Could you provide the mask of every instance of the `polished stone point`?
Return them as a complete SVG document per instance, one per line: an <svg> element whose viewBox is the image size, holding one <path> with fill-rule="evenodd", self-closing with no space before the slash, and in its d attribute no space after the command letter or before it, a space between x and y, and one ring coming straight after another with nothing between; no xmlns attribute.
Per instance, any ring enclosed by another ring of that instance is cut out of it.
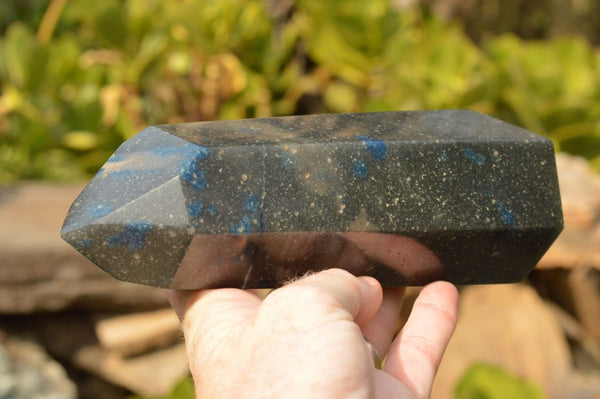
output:
<svg viewBox="0 0 600 399"><path fill-rule="evenodd" d="M338 267L359 275L375 276L384 286L422 285L440 279L459 284L518 282L526 276L562 230L563 222L552 142L523 129L471 111L451 110L298 116L151 126L122 144L73 203L62 229L62 238L116 279L161 287L196 289L223 287L254 288L276 287L309 271Z"/></svg>

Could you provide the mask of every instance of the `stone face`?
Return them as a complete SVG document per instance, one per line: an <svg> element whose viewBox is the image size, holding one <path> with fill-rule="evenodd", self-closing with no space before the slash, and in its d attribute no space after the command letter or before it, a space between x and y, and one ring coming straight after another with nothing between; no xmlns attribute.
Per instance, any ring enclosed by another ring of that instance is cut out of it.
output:
<svg viewBox="0 0 600 399"><path fill-rule="evenodd" d="M277 286L305 271L336 267L378 278L385 285L421 285L440 278L459 284L517 282L531 270L562 229L562 217L552 142L522 129L470 111L431 111L302 116L168 125L149 127L120 146L72 205L62 230L62 238L117 279L162 287L181 288L237 287L252 288Z"/></svg>

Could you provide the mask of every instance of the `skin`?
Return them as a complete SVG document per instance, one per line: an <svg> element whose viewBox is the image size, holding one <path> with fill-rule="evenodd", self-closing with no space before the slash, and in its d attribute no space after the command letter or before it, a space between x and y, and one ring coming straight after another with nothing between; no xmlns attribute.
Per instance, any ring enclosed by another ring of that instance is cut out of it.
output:
<svg viewBox="0 0 600 399"><path fill-rule="evenodd" d="M168 291L168 297L182 320L190 367L198 398L428 398L441 358L456 325L458 309L458 292L454 286L445 282L436 282L424 287L415 303L408 321L394 339L394 333L404 293L402 289L383 289L375 279L368 277L356 277L342 269L329 269L300 279L273 291L262 301L254 292L235 289L224 289L193 291ZM381 370L375 369L372 352L364 339L369 341L386 360Z"/></svg>

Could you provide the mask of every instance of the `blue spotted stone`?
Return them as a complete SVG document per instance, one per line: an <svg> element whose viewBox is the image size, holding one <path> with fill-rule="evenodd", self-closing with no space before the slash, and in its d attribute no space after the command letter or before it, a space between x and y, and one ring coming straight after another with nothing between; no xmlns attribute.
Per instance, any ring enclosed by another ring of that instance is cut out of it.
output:
<svg viewBox="0 0 600 399"><path fill-rule="evenodd" d="M204 206L202 202L198 201L194 201L190 203L187 206L188 213L192 219L194 219L198 217L202 212Z"/></svg>
<svg viewBox="0 0 600 399"><path fill-rule="evenodd" d="M510 226L514 224L515 222L515 217L513 213L507 209L506 208L504 202L500 201L496 201L496 206L499 212L500 212L500 216L503 223Z"/></svg>
<svg viewBox="0 0 600 399"><path fill-rule="evenodd" d="M247 216L243 216L240 221L239 224L237 224L231 227L230 232L230 233L235 234L246 233L250 233L254 231L253 224L253 220L251 217Z"/></svg>
<svg viewBox="0 0 600 399"><path fill-rule="evenodd" d="M199 169L195 162L193 162L187 167L182 169L181 177L196 191L203 190L207 188L207 183L205 171Z"/></svg>
<svg viewBox="0 0 600 399"><path fill-rule="evenodd" d="M465 157L470 160L474 161L477 165L482 166L485 162L485 157L480 153L476 152L472 149L471 148L467 148L464 152Z"/></svg>
<svg viewBox="0 0 600 399"><path fill-rule="evenodd" d="M152 226L145 222L138 221L125 224L123 231L120 232L111 236L107 240L108 246L111 247L127 246L129 250L136 251L142 248L145 244L147 235L152 230Z"/></svg>
<svg viewBox="0 0 600 399"><path fill-rule="evenodd" d="M216 216L218 212L216 206L214 204L210 204L207 208L207 210L208 214L212 216Z"/></svg>
<svg viewBox="0 0 600 399"><path fill-rule="evenodd" d="M525 130L474 112L459 110L395 112L300 116L151 126L120 145L72 205L61 231L63 239L116 278L131 282L178 289L275 287L310 271L340 266L357 275L372 275L385 286L422 285L441 278L458 284L515 282L526 276L562 229L562 216L552 142Z"/></svg>
<svg viewBox="0 0 600 399"><path fill-rule="evenodd" d="M281 158L284 165L287 169L295 169L297 165L297 161L293 154L287 151L283 151L281 155Z"/></svg>
<svg viewBox="0 0 600 399"><path fill-rule="evenodd" d="M387 145L385 141L371 137L363 136L358 134L357 138L363 141L367 147L371 152L376 159L380 160L384 160L387 156Z"/></svg>
<svg viewBox="0 0 600 399"><path fill-rule="evenodd" d="M357 177L362 178L366 177L368 173L368 168L366 164L361 160L356 160L353 167L354 173Z"/></svg>
<svg viewBox="0 0 600 399"><path fill-rule="evenodd" d="M243 203L244 208L247 212L254 213L258 209L259 203L259 199L257 195L251 194L244 199L244 205Z"/></svg>

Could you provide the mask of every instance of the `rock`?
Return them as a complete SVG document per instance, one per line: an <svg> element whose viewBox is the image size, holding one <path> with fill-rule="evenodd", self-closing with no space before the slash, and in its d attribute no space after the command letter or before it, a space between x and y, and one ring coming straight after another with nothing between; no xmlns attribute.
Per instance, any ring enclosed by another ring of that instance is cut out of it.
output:
<svg viewBox="0 0 600 399"><path fill-rule="evenodd" d="M276 287L308 271L342 266L354 274L375 276L384 286L422 285L442 278L458 284L517 282L527 275L563 228L552 141L490 117L466 110L427 111L310 115L150 126L121 145L76 199L67 216L61 234L72 246L118 279L160 287L182 289Z"/></svg>
<svg viewBox="0 0 600 399"><path fill-rule="evenodd" d="M600 378L600 341L596 338L575 318L561 307L548 300L547 304L552 310L557 320L569 341L573 359L573 367L582 374L597 374L596 378Z"/></svg>
<svg viewBox="0 0 600 399"><path fill-rule="evenodd" d="M52 185L37 183L26 183L16 186L0 188L0 301L0 313L26 313L44 311L58 311L66 309L97 309L108 310L149 309L169 306L161 290L131 284L114 280L76 252L59 238L59 229L69 205L82 189L80 185Z"/></svg>
<svg viewBox="0 0 600 399"><path fill-rule="evenodd" d="M562 153L558 153L556 157L559 183L565 224L563 232L538 263L538 269L558 268L572 268L582 265L600 270L600 176L589 165L585 159Z"/></svg>
<svg viewBox="0 0 600 399"><path fill-rule="evenodd" d="M187 375L187 363L184 344L173 344L173 334L174 323L179 331L179 322L171 309L139 315L100 315L86 312L75 312L52 314L42 313L25 317L18 315L6 317L3 321L12 334L34 336L54 358L69 366L71 371L76 378L81 398L123 398L122 389L150 396L167 394L176 383ZM131 328L122 338L114 336L125 327ZM149 341L147 343L133 342L136 338ZM132 345L134 349L123 349L127 343ZM139 324L132 324L135 319L141 320ZM102 347L102 342L112 347L108 348ZM165 345L157 350L156 345ZM103 336L99 340L98 331ZM93 391L102 392L94 395ZM141 353L144 348L149 351Z"/></svg>
<svg viewBox="0 0 600 399"><path fill-rule="evenodd" d="M0 340L0 398L5 399L74 399L78 396L74 383L70 381L61 365L49 357L41 346L31 341L11 337Z"/></svg>
<svg viewBox="0 0 600 399"><path fill-rule="evenodd" d="M580 267L570 273L568 282L570 286L572 295L572 301L574 308L574 313L586 329L600 342L600 270L584 267Z"/></svg>
<svg viewBox="0 0 600 399"><path fill-rule="evenodd" d="M455 333L451 340L433 388L432 398L436 399L453 398L453 391L457 383L469 366L477 362L483 362L502 367L519 376L536 383L545 391L548 398L594 398L594 395L600 395L600 381L585 382L590 389L597 388L598 390L589 392L585 391L578 378L574 377L571 368L571 357L566 339L552 313L538 296L533 288L524 284L476 286L465 287L462 293L459 322ZM589 396L578 395L582 392Z"/></svg>
<svg viewBox="0 0 600 399"><path fill-rule="evenodd" d="M558 304L567 311L578 319L588 332L593 335L600 343L600 270L584 265L580 265L572 269L565 269L559 268L538 270L532 275L532 279L538 288L545 296Z"/></svg>

